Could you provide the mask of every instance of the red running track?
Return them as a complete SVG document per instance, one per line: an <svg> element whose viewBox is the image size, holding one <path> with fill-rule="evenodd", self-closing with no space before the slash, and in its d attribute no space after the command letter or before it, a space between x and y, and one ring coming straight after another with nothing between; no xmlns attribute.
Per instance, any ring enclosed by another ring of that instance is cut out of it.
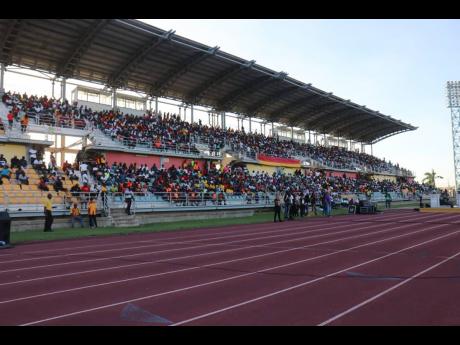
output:
<svg viewBox="0 0 460 345"><path fill-rule="evenodd" d="M284 222L182 231L92 238L20 245L12 249L0 251L0 325L312 325L460 325L458 290L460 286L460 215L430 213L426 214L402 210L375 215L355 215Z"/></svg>

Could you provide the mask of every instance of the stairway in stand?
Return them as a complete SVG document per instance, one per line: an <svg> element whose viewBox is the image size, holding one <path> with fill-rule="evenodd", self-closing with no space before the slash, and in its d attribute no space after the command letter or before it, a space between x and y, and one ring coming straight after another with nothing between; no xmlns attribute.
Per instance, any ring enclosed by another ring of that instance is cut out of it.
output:
<svg viewBox="0 0 460 345"><path fill-rule="evenodd" d="M124 209L112 209L111 214L113 226L118 227L135 227L140 225L136 215L127 215Z"/></svg>

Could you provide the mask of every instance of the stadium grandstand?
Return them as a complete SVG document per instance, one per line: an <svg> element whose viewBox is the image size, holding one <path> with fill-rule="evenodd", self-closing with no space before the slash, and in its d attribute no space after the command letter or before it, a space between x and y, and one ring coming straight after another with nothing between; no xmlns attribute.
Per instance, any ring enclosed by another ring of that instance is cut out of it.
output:
<svg viewBox="0 0 460 345"><path fill-rule="evenodd" d="M68 216L71 205L76 202L86 214L89 197L96 197L102 225L132 226L159 220L159 214L176 219L182 214L191 217L215 217L253 214L258 209L273 208L276 193L292 194L295 200L314 194L319 203L324 192L329 190L336 206L352 200L383 201L388 193L394 201L412 200L430 192L430 187L416 182L412 172L395 163L373 156L372 145L391 136L417 129L416 127L290 77L286 72L276 71L205 45L135 20L107 19L39 19L0 19L0 98L0 208L18 220L37 219L37 228L42 226L44 196L51 192L55 206L54 215ZM52 94L19 93L4 88L5 73L14 75L16 67L46 74L53 86ZM133 215L127 217L123 210L127 191L134 194ZM60 97L54 95L54 82L61 84ZM68 85L74 85L70 99L66 97ZM237 126L229 126L229 119L236 120ZM23 226L33 228L33 220Z"/></svg>

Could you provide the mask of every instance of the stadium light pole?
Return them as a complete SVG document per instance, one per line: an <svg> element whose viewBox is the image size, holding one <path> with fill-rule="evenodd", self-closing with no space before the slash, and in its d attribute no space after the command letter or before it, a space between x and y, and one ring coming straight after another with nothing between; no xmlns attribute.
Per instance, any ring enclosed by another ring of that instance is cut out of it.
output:
<svg viewBox="0 0 460 345"><path fill-rule="evenodd" d="M448 81L447 85L448 107L451 111L452 135L453 149L454 159L455 181L456 192L458 193L460 189L460 81ZM457 194L457 206L459 203L459 197Z"/></svg>

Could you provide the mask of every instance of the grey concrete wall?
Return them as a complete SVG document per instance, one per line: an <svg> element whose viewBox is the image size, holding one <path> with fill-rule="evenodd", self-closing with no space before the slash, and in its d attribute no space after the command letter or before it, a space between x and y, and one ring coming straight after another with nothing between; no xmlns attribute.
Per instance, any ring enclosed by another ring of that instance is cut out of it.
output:
<svg viewBox="0 0 460 345"><path fill-rule="evenodd" d="M212 219L233 218L252 216L257 211L254 209L240 209L238 210L221 210L186 212L159 212L138 214L134 216L128 216L122 212L115 213L110 217L97 217L98 227L108 227L112 226L119 227L125 227L167 222L194 220ZM12 218L11 232L15 232L31 230L38 231L43 231L44 225L44 217L31 217L27 218ZM70 216L66 217L54 217L53 228L71 228ZM88 218L84 215L84 221L85 227L89 228Z"/></svg>

